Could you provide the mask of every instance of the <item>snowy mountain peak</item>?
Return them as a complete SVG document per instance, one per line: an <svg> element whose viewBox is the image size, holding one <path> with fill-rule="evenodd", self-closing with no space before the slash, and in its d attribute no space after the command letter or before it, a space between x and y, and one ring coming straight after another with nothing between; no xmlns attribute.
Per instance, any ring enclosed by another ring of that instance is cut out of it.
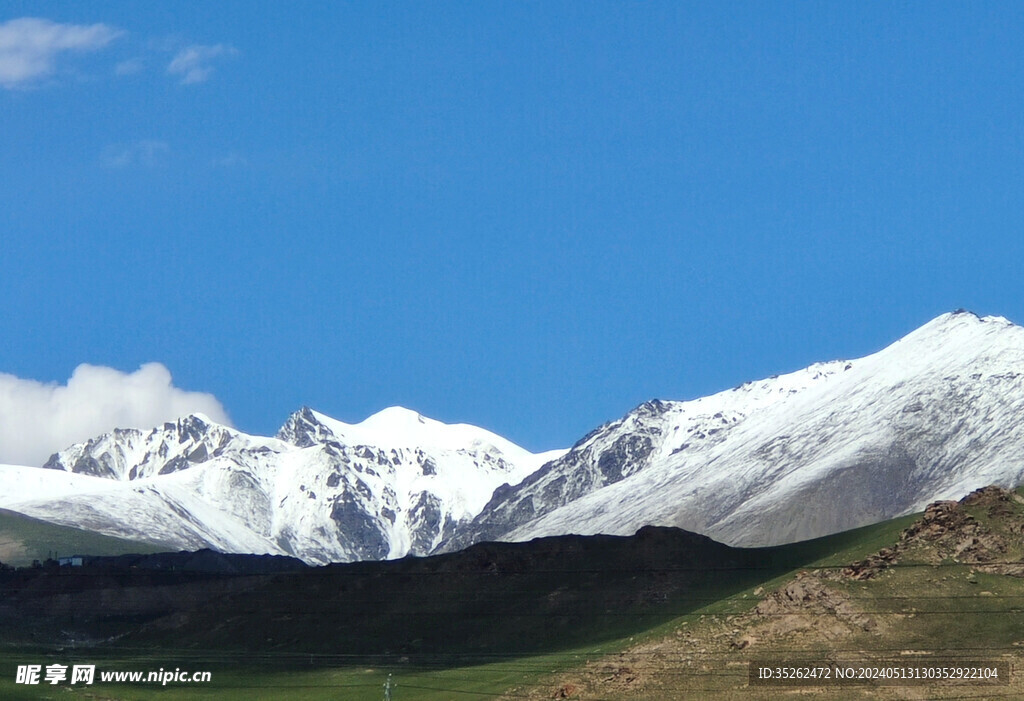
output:
<svg viewBox="0 0 1024 701"><path fill-rule="evenodd" d="M431 442L430 438L446 431L449 427L441 422L426 418L417 412L396 406L383 409L357 424L348 424L306 407L292 414L277 434L277 438L302 447L333 440L343 440L349 444L396 444L421 445L425 437Z"/></svg>
<svg viewBox="0 0 1024 701"><path fill-rule="evenodd" d="M304 406L299 410L293 413L277 433L276 438L301 448L306 448L338 439L331 430L321 420L322 416L306 406Z"/></svg>
<svg viewBox="0 0 1024 701"><path fill-rule="evenodd" d="M1024 480L1024 354L1024 329L1001 317L983 317L960 311L941 315L877 353L859 359L821 363L691 401L647 403L587 435L565 455L515 486L497 492L475 521L441 549L456 549L481 540L522 540L567 532L629 534L644 525L678 526L736 545L766 545L819 536L912 512L934 499L957 498L988 483L1015 487Z"/></svg>
<svg viewBox="0 0 1024 701"><path fill-rule="evenodd" d="M958 337L965 339L973 337L978 338L988 338L997 337L1007 333L1020 333L1021 327L1001 316L980 316L970 311L960 309L939 316L898 340L893 346L910 343L931 342L938 338Z"/></svg>
<svg viewBox="0 0 1024 701"><path fill-rule="evenodd" d="M398 449L418 448L422 450L456 452L475 451L512 464L524 466L528 471L514 470L516 481L563 451L555 451L535 455L512 442L483 428L467 424L447 424L402 407L396 406L381 410L359 423L349 424L311 410L308 416L303 415L303 422L319 426L346 445L370 445Z"/></svg>
<svg viewBox="0 0 1024 701"><path fill-rule="evenodd" d="M166 474L190 467L219 455L238 434L234 430L216 423L202 413L194 413L145 432L139 429L116 429L106 434L72 446L51 456L43 467L116 480L134 480L159 474Z"/></svg>
<svg viewBox="0 0 1024 701"><path fill-rule="evenodd" d="M358 424L365 427L377 426L383 429L398 429L416 423L425 424L429 421L421 413L399 406L391 406L377 412ZM430 420L438 424L442 423Z"/></svg>
<svg viewBox="0 0 1024 701"><path fill-rule="evenodd" d="M202 441L213 430L228 431L226 427L213 421L204 414L197 412L180 418L173 422L167 422L162 426L165 431L175 431L179 442L191 441L196 442Z"/></svg>
<svg viewBox="0 0 1024 701"><path fill-rule="evenodd" d="M861 372L880 381L898 383L909 377L928 377L935 381L953 377L959 373L978 374L971 367L982 373L1009 370L1019 363L1024 363L1024 329L1001 316L981 317L971 312L957 311L941 315L880 351L859 361Z"/></svg>

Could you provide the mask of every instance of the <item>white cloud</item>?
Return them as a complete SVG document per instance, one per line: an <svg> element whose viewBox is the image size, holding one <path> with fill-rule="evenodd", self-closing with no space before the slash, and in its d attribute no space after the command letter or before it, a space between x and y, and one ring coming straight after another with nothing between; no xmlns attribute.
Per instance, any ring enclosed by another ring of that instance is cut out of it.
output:
<svg viewBox="0 0 1024 701"><path fill-rule="evenodd" d="M163 164L170 153L170 147L166 142L146 139L129 144L112 145L107 147L101 155L101 161L104 166L110 168L125 168L137 165L148 167L154 167Z"/></svg>
<svg viewBox="0 0 1024 701"><path fill-rule="evenodd" d="M193 45L183 48L174 56L167 69L168 74L180 76L182 84L193 84L205 82L213 72L212 62L219 57L237 55L237 50L229 45L218 44L214 45Z"/></svg>
<svg viewBox="0 0 1024 701"><path fill-rule="evenodd" d="M57 56L62 52L75 51L94 51L104 47L123 33L105 24L82 25L60 24L46 19L25 17L11 20L0 24L0 85L8 89L27 86L54 73Z"/></svg>
<svg viewBox="0 0 1024 701"><path fill-rule="evenodd" d="M77 367L65 385L47 384L0 372L0 463L42 466L50 455L71 445L117 428L150 428L194 412L202 412L217 422L230 425L230 420L220 402L212 394L185 391L173 385L170 372L161 363L147 363L131 374L107 367L84 364Z"/></svg>

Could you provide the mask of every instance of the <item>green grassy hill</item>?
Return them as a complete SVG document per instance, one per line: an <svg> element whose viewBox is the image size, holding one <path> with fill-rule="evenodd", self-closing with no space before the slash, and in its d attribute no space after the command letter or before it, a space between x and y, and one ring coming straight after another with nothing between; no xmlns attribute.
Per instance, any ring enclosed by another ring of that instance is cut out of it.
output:
<svg viewBox="0 0 1024 701"><path fill-rule="evenodd" d="M74 555L117 555L127 553L146 553L164 551L169 547L157 544L147 543L106 536L75 528L56 525L0 508L0 563L17 567L29 566L32 561Z"/></svg>

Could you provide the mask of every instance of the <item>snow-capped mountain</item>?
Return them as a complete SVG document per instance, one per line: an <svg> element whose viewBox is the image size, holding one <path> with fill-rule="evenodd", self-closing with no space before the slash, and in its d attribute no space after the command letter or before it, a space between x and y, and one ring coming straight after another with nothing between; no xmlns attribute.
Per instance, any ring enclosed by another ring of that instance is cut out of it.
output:
<svg viewBox="0 0 1024 701"><path fill-rule="evenodd" d="M1000 317L980 318L966 311L943 315L878 353L858 360L828 362L688 402L649 402L582 439L566 453L514 487L500 488L475 521L439 549L450 551L481 540L522 540L555 534L631 534L644 525L677 526L732 545L771 545L824 535L910 513L937 499L958 499L978 487L993 484L1016 487L1024 478L1024 329Z"/></svg>
<svg viewBox="0 0 1024 701"><path fill-rule="evenodd" d="M150 430L120 429L57 453L42 468L0 466L0 506L57 523L184 548L212 547L223 551L289 554L313 563L389 558L454 550L483 540L523 540L560 533L629 535L646 525L681 527L733 545L769 545L819 536L913 512L938 499L957 499L984 485L1017 486L1024 476L1024 329L1002 318L960 312L943 315L880 352L858 360L827 362L688 402L651 401L586 436L567 451L533 454L492 433L472 426L443 424L402 408L387 409L358 424L343 423L306 408L292 415L274 438L250 436L195 414Z"/></svg>
<svg viewBox="0 0 1024 701"><path fill-rule="evenodd" d="M119 429L53 455L44 468L0 467L0 505L47 521L186 548L209 547L227 551L291 554L313 563L389 558L428 553L479 512L499 484L517 482L561 451L537 456L492 433L469 425L446 425L395 406L352 426L305 408L292 415L275 438L254 437L217 424L202 415L192 415L151 430Z"/></svg>
<svg viewBox="0 0 1024 701"><path fill-rule="evenodd" d="M237 459L239 450L249 446L237 432L215 423L202 414L194 414L148 431L133 429L116 429L104 435L70 447L52 456L43 467L116 480L133 480L172 473L226 454Z"/></svg>

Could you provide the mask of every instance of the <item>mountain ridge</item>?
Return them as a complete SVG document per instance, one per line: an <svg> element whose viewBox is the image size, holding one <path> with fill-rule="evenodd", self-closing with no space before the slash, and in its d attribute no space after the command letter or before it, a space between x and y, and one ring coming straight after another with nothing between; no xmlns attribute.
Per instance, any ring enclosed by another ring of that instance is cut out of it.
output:
<svg viewBox="0 0 1024 701"><path fill-rule="evenodd" d="M400 407L390 407L352 425L304 407L291 414L274 437L250 436L195 414L150 430L119 429L56 453L45 465L53 478L43 478L31 468L0 467L0 506L41 518L117 536L176 542L182 547L292 555L313 563L399 557L452 551L487 540L519 541L550 535L631 534L648 525L684 528L732 545L771 545L825 535L914 512L934 499L958 498L982 484L1018 485L1024 478L1024 431L1012 419L1024 410L1024 330L1005 319L958 311L940 316L876 353L859 359L828 361L689 401L651 400L588 433L568 450L534 454L487 430L464 424L445 424Z"/></svg>
<svg viewBox="0 0 1024 701"><path fill-rule="evenodd" d="M919 509L934 498L956 498L985 483L1016 486L1024 476L1024 431L1015 429L1013 419L1024 405L1024 330L1001 317L980 317L968 312L955 312L938 317L877 353L859 359L830 361L686 402L647 402L620 419L603 426L515 489L505 490L445 549L456 549L481 538L517 540L563 532L624 534L646 524L678 527L705 534L732 545L758 546L794 541L881 521ZM631 453L627 472L615 473L616 454ZM594 477L581 490L581 473ZM997 419L1003 419L998 432L991 428Z"/></svg>
<svg viewBox="0 0 1024 701"><path fill-rule="evenodd" d="M190 415L151 430L117 429L54 454L44 467L46 473L65 473L48 480L56 498L48 498L46 484L27 491L17 485L44 479L34 468L0 467L3 505L31 516L119 536L174 543L184 548L210 547L231 552L262 552L297 556L314 563L395 557L426 553L459 523L476 514L499 483L514 482L534 470L546 454L533 454L490 432L463 424L446 425L405 409L391 407L351 426L304 407L290 415L275 438L255 437L215 423L201 415ZM409 438L410 423L418 427L419 434Z"/></svg>

